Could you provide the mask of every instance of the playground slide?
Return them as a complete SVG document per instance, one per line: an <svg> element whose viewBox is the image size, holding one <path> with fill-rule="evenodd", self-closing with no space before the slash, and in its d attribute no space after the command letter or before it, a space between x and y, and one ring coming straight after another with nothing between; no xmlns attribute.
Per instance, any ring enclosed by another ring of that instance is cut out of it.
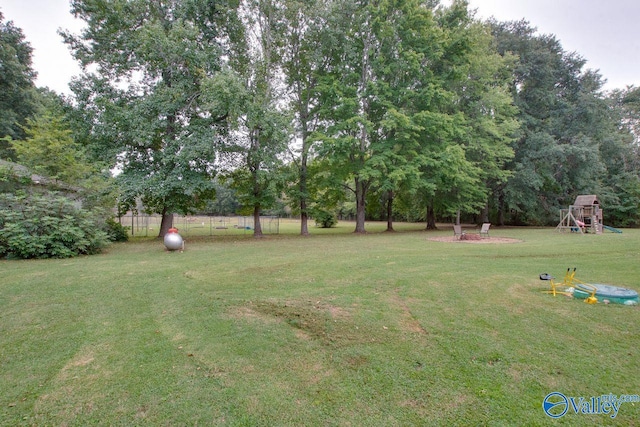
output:
<svg viewBox="0 0 640 427"><path fill-rule="evenodd" d="M604 225L603 224L603 228L609 231L616 233L622 233L622 231L613 227L608 226Z"/></svg>

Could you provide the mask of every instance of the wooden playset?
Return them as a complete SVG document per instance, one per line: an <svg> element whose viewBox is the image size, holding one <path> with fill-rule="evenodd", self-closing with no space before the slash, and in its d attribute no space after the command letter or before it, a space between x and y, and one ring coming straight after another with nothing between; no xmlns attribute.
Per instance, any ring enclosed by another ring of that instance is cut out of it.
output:
<svg viewBox="0 0 640 427"><path fill-rule="evenodd" d="M569 230L573 232L601 234L603 231L603 211L600 206L600 201L596 195L579 195L571 206L567 209L560 209L560 216L561 220L556 229L558 231L564 231Z"/></svg>

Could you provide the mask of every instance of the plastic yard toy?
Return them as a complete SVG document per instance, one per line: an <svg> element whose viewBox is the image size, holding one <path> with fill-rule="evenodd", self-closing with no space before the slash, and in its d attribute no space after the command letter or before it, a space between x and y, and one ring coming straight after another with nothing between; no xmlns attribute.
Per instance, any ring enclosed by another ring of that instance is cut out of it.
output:
<svg viewBox="0 0 640 427"><path fill-rule="evenodd" d="M596 289L595 296L605 304L613 303L633 306L638 305L639 299L638 294L639 293L633 290L604 284L593 284L589 285ZM579 299L588 299L590 290L584 289L582 285L577 284L573 296Z"/></svg>
<svg viewBox="0 0 640 427"><path fill-rule="evenodd" d="M580 286L587 294L585 302L589 304L594 304L599 301L595 295L597 290L593 285L582 282L575 277L576 273L576 267L572 271L569 267L565 274L563 281L558 283L553 280L556 278L546 273L540 274L540 280L549 281L552 289L543 291L543 292L552 294L553 296L562 295L573 297L575 293L576 286Z"/></svg>
<svg viewBox="0 0 640 427"><path fill-rule="evenodd" d="M628 305L637 305L639 301L638 293L634 290L603 284L591 284L583 282L575 277L576 271L576 267L572 270L567 268L563 281L558 283L554 281L555 278L546 273L540 275L540 280L549 281L552 289L543 291L555 295L562 295L571 296L579 299L583 299L585 303L591 304L595 304L602 300L605 304L614 303Z"/></svg>

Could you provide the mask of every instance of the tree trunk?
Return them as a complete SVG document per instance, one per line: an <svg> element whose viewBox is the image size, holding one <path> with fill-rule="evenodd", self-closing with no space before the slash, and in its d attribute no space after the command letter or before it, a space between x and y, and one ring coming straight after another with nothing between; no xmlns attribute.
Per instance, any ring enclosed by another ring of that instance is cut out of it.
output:
<svg viewBox="0 0 640 427"><path fill-rule="evenodd" d="M436 222L434 206L430 202L427 208L427 213L426 217L427 221L426 229L429 230L435 230L437 229Z"/></svg>
<svg viewBox="0 0 640 427"><path fill-rule="evenodd" d="M173 223L174 215L173 213L168 213L168 211L166 207L165 206L162 213L162 217L160 229L158 237L162 238L167 234L169 229L173 227Z"/></svg>
<svg viewBox="0 0 640 427"><path fill-rule="evenodd" d="M173 220L174 216L172 212L170 213L165 205L162 212L162 217L160 229L158 237L163 238L167 234L169 229L173 227ZM176 131L175 127L176 119L176 113L170 112L167 116L167 123L165 132L169 140L173 141L176 137ZM164 83L168 88L172 88L172 83L173 77L170 69L166 69L162 71L162 79Z"/></svg>
<svg viewBox="0 0 640 427"><path fill-rule="evenodd" d="M256 238L261 238L264 236L261 228L260 215L260 206L261 205L257 204L254 207L254 211L253 215L254 221L254 230L253 237Z"/></svg>
<svg viewBox="0 0 640 427"><path fill-rule="evenodd" d="M386 231L388 232L392 232L394 231L393 226L393 205L394 195L393 191L389 190L387 196L387 227Z"/></svg>
<svg viewBox="0 0 640 427"><path fill-rule="evenodd" d="M366 212L365 207L366 199L367 183L357 174L355 180L356 204L356 224L355 233L366 233L365 226L365 216ZM365 93L370 80L370 49L372 37L371 31L367 31L363 40L361 78L358 91L361 95ZM359 150L355 160L358 166L357 170L361 171L365 163L367 157L369 142L367 127L364 122L360 122ZM369 102L366 96L360 96L360 112L361 118L367 118L369 114Z"/></svg>
<svg viewBox="0 0 640 427"><path fill-rule="evenodd" d="M307 194L307 155L304 151L301 158L299 190L300 192L300 198L301 230L300 234L303 236L309 236L308 225L308 217Z"/></svg>
<svg viewBox="0 0 640 427"><path fill-rule="evenodd" d="M262 238L263 236L260 221L260 214L261 206L260 199L263 193L259 179L260 162L258 153L260 149L260 128L255 128L250 131L250 146L249 151L247 154L247 163L251 176L253 187L254 208L253 212L254 224L254 229L253 238Z"/></svg>
<svg viewBox="0 0 640 427"><path fill-rule="evenodd" d="M355 233L366 233L365 226L365 211L366 187L364 183L357 177L355 181L356 191L356 224Z"/></svg>
<svg viewBox="0 0 640 427"><path fill-rule="evenodd" d="M504 226L505 222L504 201L504 194L501 190L498 200L498 225L500 226Z"/></svg>
<svg viewBox="0 0 640 427"><path fill-rule="evenodd" d="M482 223L486 223L490 222L489 219L489 206L488 201L483 208L481 212L481 221Z"/></svg>
<svg viewBox="0 0 640 427"><path fill-rule="evenodd" d="M301 229L300 234L303 236L307 236L309 235L308 226L308 215L306 203L306 199L302 198L300 202L301 206L301 219L300 217L301 225Z"/></svg>

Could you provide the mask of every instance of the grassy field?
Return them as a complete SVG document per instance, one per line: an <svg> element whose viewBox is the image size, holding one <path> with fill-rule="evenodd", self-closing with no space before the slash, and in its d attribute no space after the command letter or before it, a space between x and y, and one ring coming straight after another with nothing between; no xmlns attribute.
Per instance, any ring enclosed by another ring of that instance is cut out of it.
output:
<svg viewBox="0 0 640 427"><path fill-rule="evenodd" d="M422 225L398 224L398 233L351 234L354 224L343 224L330 232L312 229L314 236L301 239L283 223L279 235L256 240L248 236L190 237L185 252L166 252L160 240L148 238L111 246L103 255L64 260L0 261L0 424L4 426L169 425L289 426L528 425L640 425L640 403L622 403L617 415L569 413L555 421L541 409L544 396L555 391L590 402L593 395L640 395L640 308L609 304L588 305L580 301L541 293L546 286L537 276L545 271L560 278L569 266L578 268L578 277L587 282L606 283L640 290L640 230L624 230L624 234L583 235L555 233L553 229L514 228L492 229L491 236L519 239L519 244L444 243L427 239L453 234L450 230L424 233ZM384 230L384 224L369 224L368 230Z"/></svg>

